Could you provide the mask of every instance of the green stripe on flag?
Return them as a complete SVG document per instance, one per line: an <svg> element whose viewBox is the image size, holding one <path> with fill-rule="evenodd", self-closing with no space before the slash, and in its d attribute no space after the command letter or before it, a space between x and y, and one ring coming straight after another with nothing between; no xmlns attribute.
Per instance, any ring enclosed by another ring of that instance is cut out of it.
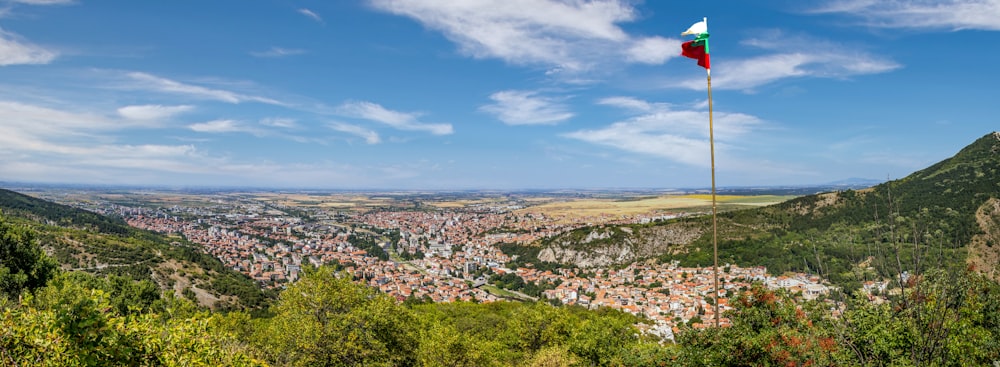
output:
<svg viewBox="0 0 1000 367"><path fill-rule="evenodd" d="M708 38L709 40L709 33L700 33L694 40L694 45L704 46L704 50L706 54L710 54L709 45Z"/></svg>

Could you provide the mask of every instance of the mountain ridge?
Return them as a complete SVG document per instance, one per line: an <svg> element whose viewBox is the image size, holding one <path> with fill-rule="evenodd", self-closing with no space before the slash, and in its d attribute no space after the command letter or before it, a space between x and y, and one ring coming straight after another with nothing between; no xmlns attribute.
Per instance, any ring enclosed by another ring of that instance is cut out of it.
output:
<svg viewBox="0 0 1000 367"><path fill-rule="evenodd" d="M950 267L962 266L969 260L968 251L974 238L986 232L977 219L977 212L993 199L1000 198L1000 133L992 132L978 139L952 156L901 179L888 181L864 190L842 190L804 196L767 207L720 213L718 217L720 263L732 262L742 265L764 265L776 272L801 271L826 275L841 283L861 281L856 266L867 258L880 257L880 263L891 264L887 256L900 256L902 265L890 270L887 265L877 272L882 274L917 270L929 266L925 261L932 259ZM680 261L685 267L712 264L711 216L704 216L647 224L586 227L541 241L539 255L542 260L577 266L616 266L650 257L657 257L662 261ZM656 232L664 230L699 232L699 236L678 236L672 241L655 240ZM587 251L594 253L630 254L613 261L587 255ZM979 261L980 271L996 274L997 261ZM599 242L582 240L604 232L611 233ZM1000 258L981 252L974 257L981 260ZM995 251L1000 247L983 245L983 249Z"/></svg>
<svg viewBox="0 0 1000 367"><path fill-rule="evenodd" d="M265 306L273 296L264 292L248 277L223 266L221 262L204 251L197 245L180 238L171 237L131 227L121 219L109 217L77 208L40 199L5 189L0 189L0 218L26 226L35 231L41 246L64 270L81 271L96 274L125 276L134 280L148 280L153 282L163 291L172 291L178 296L188 298L205 307L220 309L259 309Z"/></svg>

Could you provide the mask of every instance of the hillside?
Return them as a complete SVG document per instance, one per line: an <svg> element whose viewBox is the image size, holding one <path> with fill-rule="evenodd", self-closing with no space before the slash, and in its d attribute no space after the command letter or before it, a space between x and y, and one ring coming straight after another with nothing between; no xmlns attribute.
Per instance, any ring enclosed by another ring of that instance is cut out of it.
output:
<svg viewBox="0 0 1000 367"><path fill-rule="evenodd" d="M935 267L961 267L968 261L986 274L996 274L1000 249L997 243L996 199L1000 197L1000 133L989 133L961 150L954 156L903 178L858 191L850 190L805 196L768 207L721 213L718 218L720 263L737 263L742 266L765 265L774 273L789 271L819 273L851 288L878 274L886 275ZM582 266L611 266L655 256L662 261L678 261L687 266L708 265L712 263L711 217L699 217L642 225L604 226L583 228L540 242L539 259Z"/></svg>
<svg viewBox="0 0 1000 367"><path fill-rule="evenodd" d="M130 227L122 220L35 198L0 188L0 215L8 222L27 226L33 229L43 249L58 262L62 269L98 274L126 276L135 280L150 280L164 290L173 290L178 296L191 299L203 306L220 309L255 309L264 306L273 295L267 295L248 277L225 267L216 259L182 238L170 237Z"/></svg>

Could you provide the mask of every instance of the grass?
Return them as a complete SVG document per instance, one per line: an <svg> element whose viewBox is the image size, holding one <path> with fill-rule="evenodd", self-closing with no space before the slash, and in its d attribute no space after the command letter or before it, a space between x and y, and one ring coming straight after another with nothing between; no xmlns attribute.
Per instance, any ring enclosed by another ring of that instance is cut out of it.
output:
<svg viewBox="0 0 1000 367"><path fill-rule="evenodd" d="M496 296L506 298L511 298L521 300L530 300L519 294L511 292L507 290L502 289L492 285L487 284L480 287L482 289Z"/></svg>

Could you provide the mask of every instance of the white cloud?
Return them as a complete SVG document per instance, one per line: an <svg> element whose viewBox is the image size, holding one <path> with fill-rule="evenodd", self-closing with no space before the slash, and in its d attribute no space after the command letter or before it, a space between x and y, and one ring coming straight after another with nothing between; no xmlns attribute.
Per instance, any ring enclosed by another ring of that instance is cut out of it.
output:
<svg viewBox="0 0 1000 367"><path fill-rule="evenodd" d="M191 155L196 153L196 149L190 145L180 145L178 146L172 145L142 144L144 145L112 145L100 146L95 150L103 151L105 155L109 154L113 156L140 158L169 157L186 156ZM95 154L99 156L102 154Z"/></svg>
<svg viewBox="0 0 1000 367"><path fill-rule="evenodd" d="M46 155L52 157L62 157L62 159L72 161L76 165L97 165L106 167L125 168L153 168L162 169L163 167L149 165L154 162L163 163L170 159L198 156L197 149L190 145L166 145L150 144L132 145L108 144L86 145L80 144L78 145L69 145L49 146L44 151L36 150L36 159ZM174 164L166 163L164 167L168 167Z"/></svg>
<svg viewBox="0 0 1000 367"><path fill-rule="evenodd" d="M318 22L323 22L323 19L316 13L309 9L305 8L301 8L297 10L299 13L304 15Z"/></svg>
<svg viewBox="0 0 1000 367"><path fill-rule="evenodd" d="M168 144L133 142L118 142L118 137L110 133L128 127L152 126L143 122L117 118L114 111L111 117L96 113L57 108L0 100L0 114L3 118L3 128L0 134L0 181L87 183L119 185L194 185L244 186L248 183L274 187L368 187L387 184L380 167L355 167L323 161L312 163L254 161L247 157L238 162L225 157L213 157L200 150L194 143ZM227 131L246 132L248 127L260 128L230 120L217 120L197 125L198 130L222 132ZM274 125L288 125L288 120L274 123ZM274 135L295 140L296 137Z"/></svg>
<svg viewBox="0 0 1000 367"><path fill-rule="evenodd" d="M0 116L3 116L4 133L0 135L18 131L35 136L58 136L81 135L97 131L106 131L135 126L142 126L143 122L130 123L126 121L117 121L99 114L89 112L69 111L11 101L0 101Z"/></svg>
<svg viewBox="0 0 1000 367"><path fill-rule="evenodd" d="M615 123L603 128L576 131L563 135L566 137L635 153L665 158L677 162L693 166L707 166L710 162L708 122L708 111L692 110L671 110L664 105L645 102L644 106L651 106L648 113ZM751 132L752 128L763 123L754 116L738 113L716 112L714 115L716 150L717 155L726 156L725 160L732 162L737 160L727 153L737 147L739 138ZM639 100L620 97L607 103L614 105L641 105Z"/></svg>
<svg viewBox="0 0 1000 367"><path fill-rule="evenodd" d="M277 162L226 153L222 156L213 156L198 148L197 143L168 144L134 141L118 142L118 136L103 133L119 128L122 122L93 113L0 101L0 115L4 119L0 142L0 181L40 182L118 185L188 185L284 187L342 188L401 187L414 188L429 187L421 180L429 170L418 164L374 164L362 166L333 162L324 157L314 157L312 162L292 161ZM203 125L216 130L239 129L242 125L227 121Z"/></svg>
<svg viewBox="0 0 1000 367"><path fill-rule="evenodd" d="M650 37L637 40L627 49L627 54L628 60L635 62L649 64L662 64L669 59L678 55L682 42L675 39L668 39L660 37Z"/></svg>
<svg viewBox="0 0 1000 367"><path fill-rule="evenodd" d="M24 64L47 64L56 58L58 54L54 51L49 50L42 47L24 41L17 35L0 29L0 66Z"/></svg>
<svg viewBox="0 0 1000 367"><path fill-rule="evenodd" d="M6 179L52 181L70 177L107 176L107 170L126 167L170 171L181 164L181 160L195 159L200 155L192 145L119 144L107 132L125 128L151 126L142 122L136 123L114 119L95 113L66 110L7 101L0 101L0 116L4 116L4 129L0 137L0 171ZM92 167L99 167L103 170L94 171Z"/></svg>
<svg viewBox="0 0 1000 367"><path fill-rule="evenodd" d="M144 89L166 93L179 94L193 97L203 99L213 100L236 104L244 102L255 102L274 105L284 106L285 104L281 102L270 98L243 94L221 89L215 89L194 85L182 83L174 80L158 77L150 74L139 72L130 72L126 74L127 78L138 83L130 87Z"/></svg>
<svg viewBox="0 0 1000 367"><path fill-rule="evenodd" d="M418 121L419 114L413 113L406 113L389 110L378 104L370 102L361 101L359 102L348 102L343 104L336 109L337 113L344 116L360 118L381 123L400 130L415 131L425 131L435 135L448 135L454 132L451 124L438 123L440 124L422 123Z"/></svg>
<svg viewBox="0 0 1000 367"><path fill-rule="evenodd" d="M627 34L618 24L634 21L638 16L632 1L620 0L567 1L563 0L446 1L434 0L369 0L375 8L391 13L412 18L429 28L442 32L446 37L457 44L462 53L477 58L498 58L514 64L538 64L561 71L572 72L591 70L600 64L610 64L621 60L645 63L661 63L671 56L663 51L671 41L657 37L644 39Z"/></svg>
<svg viewBox="0 0 1000 367"><path fill-rule="evenodd" d="M282 119L265 119L260 121L259 125L253 125L242 121L229 119L219 119L200 123L196 123L188 125L188 129L196 132L217 134L226 133L243 133L252 135L258 138L273 137L290 140L302 143L323 143L322 139L312 138L288 134L272 129L267 129L259 126L277 127L286 129L296 126L292 120Z"/></svg>
<svg viewBox="0 0 1000 367"><path fill-rule="evenodd" d="M957 30L972 29L996 31L1000 29L1000 1L994 0L938 0L934 1L922 0L878 0L834 0L812 11L816 13L842 13L849 16L862 18L866 26L882 28L941 29Z"/></svg>
<svg viewBox="0 0 1000 367"><path fill-rule="evenodd" d="M175 115L193 110L195 107L188 105L169 106L157 105L133 105L119 108L117 111L119 115L127 119L136 120L160 120L169 118Z"/></svg>
<svg viewBox="0 0 1000 367"><path fill-rule="evenodd" d="M288 129L293 128L297 128L298 126L295 120L286 118L264 118L259 121L260 124L266 126L284 128Z"/></svg>
<svg viewBox="0 0 1000 367"><path fill-rule="evenodd" d="M235 120L223 119L188 125L188 128L196 132L215 133L240 132L251 132L251 129L240 122Z"/></svg>
<svg viewBox="0 0 1000 367"><path fill-rule="evenodd" d="M713 68L713 88L736 90L747 90L782 79L795 77L844 78L856 75L874 74L888 72L901 67L898 63L886 58L874 55L862 49L833 43L808 37L788 35L778 31L762 32L760 37L742 41L744 45L776 53L716 64ZM679 82L675 86L699 90L706 90L706 83L703 77Z"/></svg>
<svg viewBox="0 0 1000 367"><path fill-rule="evenodd" d="M634 111L643 112L651 111L656 106L666 106L662 104L656 105L646 101L632 97L620 96L616 96L614 97L608 97L597 101L598 104L612 106Z"/></svg>
<svg viewBox="0 0 1000 367"><path fill-rule="evenodd" d="M251 52L251 56L252 55L256 57L271 58L279 58L281 57L297 55L305 53L305 50L299 49L290 49L278 47L273 47L266 51L256 52Z"/></svg>
<svg viewBox="0 0 1000 367"><path fill-rule="evenodd" d="M495 103L481 107L482 110L496 115L498 119L509 125L525 125L554 124L573 117L573 113L569 112L566 106L551 98L538 96L535 91L526 91L508 90L494 93L490 97Z"/></svg>
<svg viewBox="0 0 1000 367"><path fill-rule="evenodd" d="M365 139L367 144L377 144L381 142L379 135L374 131L364 128L360 126L337 122L330 122L329 127L334 130L354 135Z"/></svg>

